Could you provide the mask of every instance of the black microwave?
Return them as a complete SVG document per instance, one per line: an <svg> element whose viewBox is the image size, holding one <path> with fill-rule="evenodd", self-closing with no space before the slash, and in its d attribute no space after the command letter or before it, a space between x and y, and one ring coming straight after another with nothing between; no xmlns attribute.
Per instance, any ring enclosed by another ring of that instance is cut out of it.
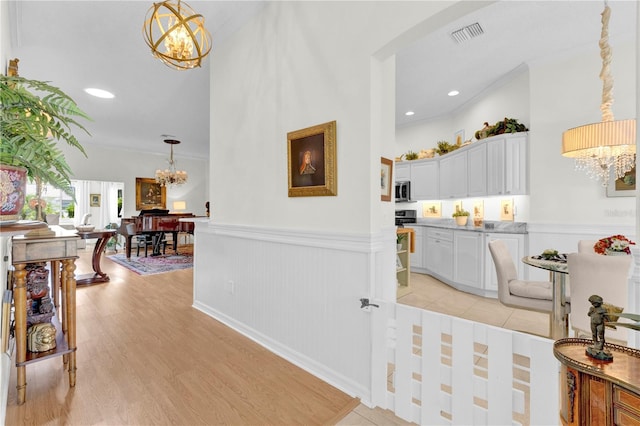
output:
<svg viewBox="0 0 640 426"><path fill-rule="evenodd" d="M399 181L395 183L395 202L411 202L411 181Z"/></svg>

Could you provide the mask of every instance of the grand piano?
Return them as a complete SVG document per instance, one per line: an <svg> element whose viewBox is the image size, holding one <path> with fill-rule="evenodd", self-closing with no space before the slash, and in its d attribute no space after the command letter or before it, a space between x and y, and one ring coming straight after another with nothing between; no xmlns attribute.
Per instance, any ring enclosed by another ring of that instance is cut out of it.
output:
<svg viewBox="0 0 640 426"><path fill-rule="evenodd" d="M180 218L185 218L196 217L191 213L169 213L169 210L159 209L146 209L140 211L140 215L129 218L123 218L118 233L126 237L126 254L127 258L131 257L132 238L136 235L147 235L151 237L154 242L152 255L160 255L160 250L161 242L164 238L164 234L171 233L173 237L173 250L177 251L178 234L181 232L193 234L194 230L194 222L180 222ZM127 224L135 224L135 233L131 233L127 232Z"/></svg>

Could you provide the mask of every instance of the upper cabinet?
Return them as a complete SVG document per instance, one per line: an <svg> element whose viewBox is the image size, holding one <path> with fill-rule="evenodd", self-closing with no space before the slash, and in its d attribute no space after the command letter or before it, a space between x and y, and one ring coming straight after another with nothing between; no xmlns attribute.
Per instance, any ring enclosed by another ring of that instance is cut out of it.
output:
<svg viewBox="0 0 640 426"><path fill-rule="evenodd" d="M412 199L416 201L422 200L445 199L499 195L528 195L528 132L499 135L484 139L437 158L396 163L396 180L410 180L412 185Z"/></svg>
<svg viewBox="0 0 640 426"><path fill-rule="evenodd" d="M528 133L514 133L516 134L500 135L487 139L487 195L524 195L528 193Z"/></svg>
<svg viewBox="0 0 640 426"><path fill-rule="evenodd" d="M467 185L467 154L466 150L462 151L458 150L439 158L440 166L440 184L439 186L441 199L466 197L468 192Z"/></svg>
<svg viewBox="0 0 640 426"><path fill-rule="evenodd" d="M426 161L416 162L411 164L411 174L412 196L412 200L433 200L439 198L439 162L435 160L431 159Z"/></svg>
<svg viewBox="0 0 640 426"><path fill-rule="evenodd" d="M487 194L487 169L487 144L477 144L471 146L467 151L467 196L472 197L479 196L483 196Z"/></svg>
<svg viewBox="0 0 640 426"><path fill-rule="evenodd" d="M395 162L395 182L403 181L407 181L411 180L410 162Z"/></svg>

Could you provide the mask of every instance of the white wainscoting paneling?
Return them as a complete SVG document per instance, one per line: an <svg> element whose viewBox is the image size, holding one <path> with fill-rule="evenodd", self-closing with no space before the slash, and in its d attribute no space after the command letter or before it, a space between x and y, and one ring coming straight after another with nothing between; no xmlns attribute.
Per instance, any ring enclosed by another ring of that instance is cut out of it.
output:
<svg viewBox="0 0 640 426"><path fill-rule="evenodd" d="M195 246L194 307L217 319L299 366L351 395L369 399L371 367L371 337L370 312L361 308L360 298L367 297L372 299L385 288L384 281L395 283L395 228L386 229L383 235L352 235L270 229L209 223L196 226Z"/></svg>

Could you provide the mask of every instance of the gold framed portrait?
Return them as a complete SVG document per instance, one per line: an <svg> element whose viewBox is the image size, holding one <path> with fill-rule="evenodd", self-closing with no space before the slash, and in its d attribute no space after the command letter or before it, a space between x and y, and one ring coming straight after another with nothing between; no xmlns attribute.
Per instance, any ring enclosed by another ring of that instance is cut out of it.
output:
<svg viewBox="0 0 640 426"><path fill-rule="evenodd" d="M166 187L162 186L153 178L136 178L136 210L151 209L155 208L164 209L166 208Z"/></svg>
<svg viewBox="0 0 640 426"><path fill-rule="evenodd" d="M337 196L336 129L336 120L307 128L287 133L288 175L288 197L313 196Z"/></svg>

